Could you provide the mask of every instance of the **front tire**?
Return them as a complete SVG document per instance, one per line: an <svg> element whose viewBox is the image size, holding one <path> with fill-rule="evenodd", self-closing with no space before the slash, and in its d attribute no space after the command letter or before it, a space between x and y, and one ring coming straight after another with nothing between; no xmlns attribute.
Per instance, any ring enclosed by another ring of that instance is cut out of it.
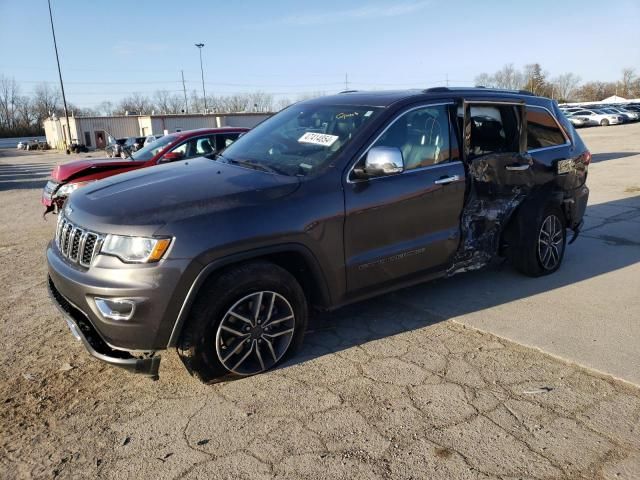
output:
<svg viewBox="0 0 640 480"><path fill-rule="evenodd" d="M600 125L603 126L609 126L609 120L605 119L603 119L602 121L601 119Z"/></svg>
<svg viewBox="0 0 640 480"><path fill-rule="evenodd" d="M527 276L537 277L547 275L556 271L560 268L564 255L566 244L566 227L563 213L557 205L548 205L543 209L539 209L535 214L535 219L520 219L516 243L509 248L509 258L516 269ZM528 212L520 212L526 215Z"/></svg>
<svg viewBox="0 0 640 480"><path fill-rule="evenodd" d="M305 295L295 278L287 270L268 262L255 262L232 267L204 285L198 295L184 329L178 348L179 356L191 374L206 382L228 378L249 376L264 372L279 364L301 346L308 319L308 310Z"/></svg>

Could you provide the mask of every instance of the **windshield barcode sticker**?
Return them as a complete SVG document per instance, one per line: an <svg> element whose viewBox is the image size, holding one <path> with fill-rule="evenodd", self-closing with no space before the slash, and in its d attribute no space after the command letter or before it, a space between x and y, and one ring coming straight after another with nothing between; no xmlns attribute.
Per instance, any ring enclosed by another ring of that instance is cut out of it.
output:
<svg viewBox="0 0 640 480"><path fill-rule="evenodd" d="M311 132L307 132L301 136L298 141L300 143L306 143L330 147L339 137L334 135L324 134Z"/></svg>

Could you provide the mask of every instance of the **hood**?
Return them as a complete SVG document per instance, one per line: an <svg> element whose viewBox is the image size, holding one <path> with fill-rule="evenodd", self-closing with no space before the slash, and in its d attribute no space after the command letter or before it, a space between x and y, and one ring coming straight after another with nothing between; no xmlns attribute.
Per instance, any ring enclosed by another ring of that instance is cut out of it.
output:
<svg viewBox="0 0 640 480"><path fill-rule="evenodd" d="M288 177L239 167L204 158L197 158L129 172L104 179L76 191L69 198L64 214L77 224L100 232L138 234L143 230L147 234L166 224L192 217L235 208L256 206L291 193L297 189L299 182L298 177ZM133 226L146 226L142 229L132 229Z"/></svg>
<svg viewBox="0 0 640 480"><path fill-rule="evenodd" d="M81 176L90 175L126 167L131 167L139 162L133 162L129 160L113 158L91 158L89 159L77 160L54 166L52 173L52 179L60 183L69 181Z"/></svg>

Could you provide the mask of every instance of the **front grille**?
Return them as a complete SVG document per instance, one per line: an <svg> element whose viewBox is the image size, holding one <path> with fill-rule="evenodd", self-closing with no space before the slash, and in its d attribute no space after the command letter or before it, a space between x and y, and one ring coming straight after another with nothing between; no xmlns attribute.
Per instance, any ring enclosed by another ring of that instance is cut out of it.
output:
<svg viewBox="0 0 640 480"><path fill-rule="evenodd" d="M72 223L61 215L58 221L55 238L55 242L61 255L71 261L85 267L89 267L100 248L103 238L100 234L83 229Z"/></svg>

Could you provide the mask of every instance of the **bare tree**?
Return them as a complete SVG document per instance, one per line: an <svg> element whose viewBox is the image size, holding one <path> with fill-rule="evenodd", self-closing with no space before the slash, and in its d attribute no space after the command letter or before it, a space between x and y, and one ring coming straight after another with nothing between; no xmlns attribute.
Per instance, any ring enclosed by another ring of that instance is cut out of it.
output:
<svg viewBox="0 0 640 480"><path fill-rule="evenodd" d="M261 112L273 111L273 95L262 91L258 91L253 93L248 94L248 105L251 110Z"/></svg>
<svg viewBox="0 0 640 480"><path fill-rule="evenodd" d="M600 82L596 81L586 83L576 90L575 96L578 101L599 101L615 94L616 92L616 83L612 82Z"/></svg>
<svg viewBox="0 0 640 480"><path fill-rule="evenodd" d="M482 73L476 76L474 81L476 86L489 87L494 87L495 85L495 80L493 76L488 74L489 73Z"/></svg>
<svg viewBox="0 0 640 480"><path fill-rule="evenodd" d="M136 112L138 114L150 114L153 109L153 104L148 97L145 96L140 93L136 92L132 94L132 95L121 100L120 104L118 109L120 113L132 112Z"/></svg>
<svg viewBox="0 0 640 480"><path fill-rule="evenodd" d="M516 90L522 88L524 83L523 74L514 67L513 62L505 65L493 75L494 86L498 88L509 89Z"/></svg>
<svg viewBox="0 0 640 480"><path fill-rule="evenodd" d="M246 111L249 107L249 97L245 94L235 94L219 98L220 104L223 111L228 112L242 112Z"/></svg>
<svg viewBox="0 0 640 480"><path fill-rule="evenodd" d="M174 94L168 98L167 105L169 110L168 113L178 114L179 113L186 113L185 109L186 107L184 103L184 98L182 95Z"/></svg>
<svg viewBox="0 0 640 480"><path fill-rule="evenodd" d="M28 128L36 123L37 126L37 118L35 114L36 110L33 106L33 101L29 97L25 96L19 96L17 100L16 117L16 125L22 128Z"/></svg>
<svg viewBox="0 0 640 480"><path fill-rule="evenodd" d="M115 114L117 110L114 106L114 104L110 101L103 101L96 108L100 116L101 115L108 116L113 115Z"/></svg>
<svg viewBox="0 0 640 480"><path fill-rule="evenodd" d="M636 78L635 72L633 68L626 68L622 70L622 78L620 84L620 88L618 93L623 97L628 98L633 97L635 93L635 88L637 83Z"/></svg>
<svg viewBox="0 0 640 480"><path fill-rule="evenodd" d="M51 86L45 82L35 86L32 104L37 123L42 123L46 118L50 117L53 113L62 114L61 94L59 89Z"/></svg>
<svg viewBox="0 0 640 480"><path fill-rule="evenodd" d="M574 99L580 81L580 77L572 73L566 73L558 76L551 80L552 90L552 97L561 102L568 102Z"/></svg>
<svg viewBox="0 0 640 480"><path fill-rule="evenodd" d="M10 78L0 75L0 126L10 129L16 127L16 113L18 108L19 98L19 87L14 78Z"/></svg>
<svg viewBox="0 0 640 480"><path fill-rule="evenodd" d="M160 113L172 113L169 105L170 101L171 93L166 90L159 90L154 93L153 98L155 109Z"/></svg>

